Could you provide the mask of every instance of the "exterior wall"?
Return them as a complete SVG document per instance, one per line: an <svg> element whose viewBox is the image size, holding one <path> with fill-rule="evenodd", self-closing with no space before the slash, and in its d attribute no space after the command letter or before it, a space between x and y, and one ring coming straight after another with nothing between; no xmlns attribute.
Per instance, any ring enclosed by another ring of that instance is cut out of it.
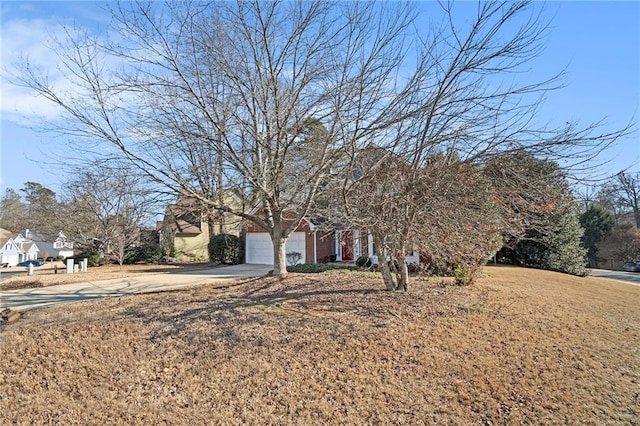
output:
<svg viewBox="0 0 640 426"><path fill-rule="evenodd" d="M239 226L243 220L241 217L228 213L224 213L223 216L224 220L224 224L222 229L224 233L239 236ZM239 211L244 211L243 204L243 198L234 191L229 191L224 193L223 198L224 203L228 206ZM218 229L215 229L214 232L218 233Z"/></svg>
<svg viewBox="0 0 640 426"><path fill-rule="evenodd" d="M198 234L181 234L179 233L175 235L174 244L176 252L176 258L181 261L208 261L209 257L208 253L209 235L209 229L207 223L202 223L201 228L202 232Z"/></svg>
<svg viewBox="0 0 640 426"><path fill-rule="evenodd" d="M327 263L331 261L331 256L335 254L334 251L334 231L317 231L316 234L316 243L317 263Z"/></svg>
<svg viewBox="0 0 640 426"><path fill-rule="evenodd" d="M24 256L23 260L36 260L38 257L39 248L34 244L30 244L30 246L24 254ZM25 247L26 249L26 244Z"/></svg>
<svg viewBox="0 0 640 426"><path fill-rule="evenodd" d="M9 266L16 266L20 261L20 251L18 246L14 243L12 239L7 239L4 243L0 249L0 265L5 263Z"/></svg>

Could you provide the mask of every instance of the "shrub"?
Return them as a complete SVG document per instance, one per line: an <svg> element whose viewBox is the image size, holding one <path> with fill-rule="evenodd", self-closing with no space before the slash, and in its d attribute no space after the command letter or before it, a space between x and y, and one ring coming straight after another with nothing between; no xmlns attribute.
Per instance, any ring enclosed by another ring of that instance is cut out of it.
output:
<svg viewBox="0 0 640 426"><path fill-rule="evenodd" d="M322 264L301 264L288 266L287 269L288 272L299 273L320 273L332 270L357 270L357 268L353 266L344 265Z"/></svg>
<svg viewBox="0 0 640 426"><path fill-rule="evenodd" d="M371 267L372 263L370 258L365 256L361 256L356 259L355 264L360 268L367 268Z"/></svg>
<svg viewBox="0 0 640 426"><path fill-rule="evenodd" d="M417 273L421 271L420 265L416 263L408 263L407 266L408 272L413 274Z"/></svg>
<svg viewBox="0 0 640 426"><path fill-rule="evenodd" d="M465 286L473 284L478 277L480 273L481 268L484 263L482 262L478 263L474 262L471 262L466 264L464 263L457 264L454 270L454 281L456 285Z"/></svg>
<svg viewBox="0 0 640 426"><path fill-rule="evenodd" d="M466 266L463 264L459 264L455 267L454 271L455 283L458 285L467 285L468 281L468 272Z"/></svg>
<svg viewBox="0 0 640 426"><path fill-rule="evenodd" d="M124 264L131 264L141 262L153 262L158 261L162 254L161 249L158 245L144 245L140 247L135 247L128 249L124 259Z"/></svg>
<svg viewBox="0 0 640 426"><path fill-rule="evenodd" d="M65 259L65 265L67 259L73 259L74 264L79 264L83 258L87 258L87 267L101 266L106 264L107 260L96 253L82 253Z"/></svg>
<svg viewBox="0 0 640 426"><path fill-rule="evenodd" d="M287 264L290 265L295 265L299 263L302 258L302 254L298 252L288 252L287 254L286 252Z"/></svg>
<svg viewBox="0 0 640 426"><path fill-rule="evenodd" d="M221 234L213 236L209 244L209 256L211 262L225 264L233 264L231 265L239 264L241 260L241 242L239 237L229 234Z"/></svg>

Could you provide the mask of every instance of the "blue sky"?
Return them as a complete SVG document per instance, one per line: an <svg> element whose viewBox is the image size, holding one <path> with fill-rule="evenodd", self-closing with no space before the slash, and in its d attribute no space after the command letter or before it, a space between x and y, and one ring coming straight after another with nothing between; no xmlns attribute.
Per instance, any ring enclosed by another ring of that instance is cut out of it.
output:
<svg viewBox="0 0 640 426"><path fill-rule="evenodd" d="M640 123L640 2L591 1L587 2L560 2L536 3L535 7L544 9L544 16L550 23L543 54L531 63L530 77L547 77L566 68L565 88L549 94L539 120L561 124L567 121L576 120L585 125L591 122L605 120L604 131L622 127L632 120ZM53 70L55 64L44 46L50 36L60 32L59 23L72 22L89 26L104 26L108 19L97 5L102 3L82 2L34 2L2 1L0 5L2 82L0 88L1 139L0 188L3 195L6 188L21 189L26 181L38 182L58 192L67 177L51 162L66 150L64 140L54 139L51 135L30 129L34 116L55 117L55 109L26 91L10 85L4 78L5 70L9 69L21 53L28 55L34 63ZM640 131L637 131L603 154L598 162L609 161L598 173L603 174L629 168L633 171L640 171Z"/></svg>

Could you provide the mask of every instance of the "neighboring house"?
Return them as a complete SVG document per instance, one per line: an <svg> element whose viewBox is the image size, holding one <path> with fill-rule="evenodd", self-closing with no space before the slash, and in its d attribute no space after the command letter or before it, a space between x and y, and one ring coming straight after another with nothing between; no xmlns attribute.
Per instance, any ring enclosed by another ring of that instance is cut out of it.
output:
<svg viewBox="0 0 640 426"><path fill-rule="evenodd" d="M38 245L34 242L25 238L22 234L14 235L9 230L0 229L0 265L7 266L14 266L21 262L29 260L36 260L40 251Z"/></svg>
<svg viewBox="0 0 640 426"><path fill-rule="evenodd" d="M169 228L169 232L161 234L163 235L170 234L172 250L176 259L182 261L203 261L208 260L209 226L203 214L197 211L193 212L186 212L178 211L178 206L172 206L165 215L165 220L163 223L163 229Z"/></svg>
<svg viewBox="0 0 640 426"><path fill-rule="evenodd" d="M209 258L208 246L211 236L223 233L237 235L239 219L234 215L227 213L222 214L215 211L207 211L198 200L191 197L184 196L179 198L176 204L167 207L164 218L160 226L160 245L169 248L171 256L180 261L208 262ZM225 204L237 208L242 208L242 196L234 190L225 191L224 200Z"/></svg>
<svg viewBox="0 0 640 426"><path fill-rule="evenodd" d="M32 260L36 260L40 251L38 247L35 242L29 241L25 241L20 248L22 252L20 261Z"/></svg>
<svg viewBox="0 0 640 426"><path fill-rule="evenodd" d="M23 229L20 234L24 241L31 241L38 245L39 252L39 256L46 258L50 257L57 258L63 258L72 257L74 254L74 243L61 231L54 235L44 235L27 229Z"/></svg>
<svg viewBox="0 0 640 426"><path fill-rule="evenodd" d="M0 266L15 266L21 261L20 258L21 251L19 245L15 243L15 242L10 232L0 228Z"/></svg>

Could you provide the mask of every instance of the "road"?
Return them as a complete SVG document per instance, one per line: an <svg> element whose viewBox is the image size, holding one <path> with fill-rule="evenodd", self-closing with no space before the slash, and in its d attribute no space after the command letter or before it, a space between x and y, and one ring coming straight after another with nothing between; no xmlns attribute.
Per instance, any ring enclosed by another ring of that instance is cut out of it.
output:
<svg viewBox="0 0 640 426"><path fill-rule="evenodd" d="M623 281L627 283L640 286L640 273L634 272L614 271L610 270L596 269L590 269L590 275L594 277L614 279L619 281Z"/></svg>
<svg viewBox="0 0 640 426"><path fill-rule="evenodd" d="M1 281L6 278L8 278L14 275L18 274L22 274L24 275L27 270L27 268L20 268L15 267L11 268L4 268L0 269L0 281Z"/></svg>
<svg viewBox="0 0 640 426"><path fill-rule="evenodd" d="M267 274L273 266L242 264L238 265L180 272L158 274L140 275L124 278L34 288L0 291L0 311L6 308L21 311L54 304L78 302L100 298L170 290L193 285L262 276Z"/></svg>

